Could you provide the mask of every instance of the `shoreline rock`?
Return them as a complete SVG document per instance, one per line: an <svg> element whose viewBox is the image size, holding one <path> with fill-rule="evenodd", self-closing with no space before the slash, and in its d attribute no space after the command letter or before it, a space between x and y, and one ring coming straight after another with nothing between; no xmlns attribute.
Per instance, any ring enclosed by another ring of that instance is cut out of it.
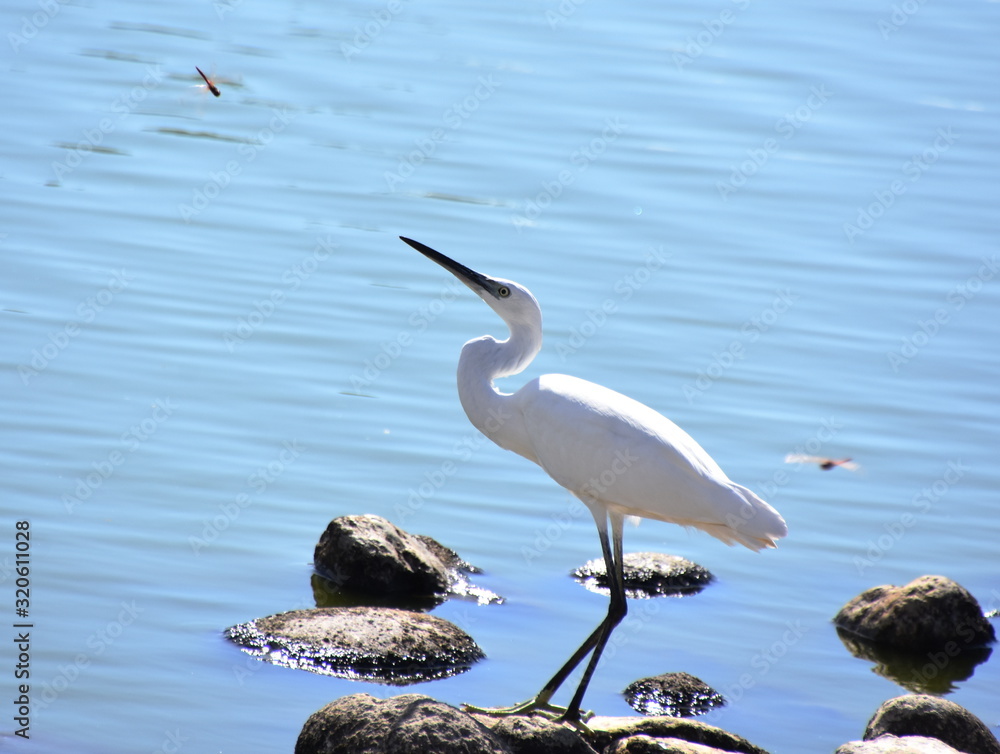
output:
<svg viewBox="0 0 1000 754"><path fill-rule="evenodd" d="M295 754L414 754L428 752L436 754L595 754L599 752L639 752L642 745L659 747L648 751L668 751L704 754L768 754L764 750L740 737L705 723L666 717L592 717L586 723L592 734L587 735L541 716L492 717L463 711L420 694L410 694L379 700L367 694L357 694L336 700L311 715L304 725L295 747Z"/></svg>
<svg viewBox="0 0 1000 754"><path fill-rule="evenodd" d="M303 726L295 747L295 754L462 754L622 754L769 754L763 749L735 734L700 721L670 717L616 717L594 716L586 720L587 733L538 715L495 717L462 710L421 694L407 694L380 700L362 693L336 699L311 715ZM981 720L956 703L926 695L911 695L891 699L882 704L867 725L863 740L846 742L834 754L1000 754L1000 743Z"/></svg>
<svg viewBox="0 0 1000 754"><path fill-rule="evenodd" d="M470 716L451 706L422 695L410 694L379 700L367 694L357 694L335 700L311 715L303 726L294 748L294 754L423 754L428 751L437 754L513 754L510 749L491 732Z"/></svg>
<svg viewBox="0 0 1000 754"><path fill-rule="evenodd" d="M600 750L613 745L617 746L631 738L643 736L655 739L677 740L706 747L707 751L735 752L739 754L768 754L765 750L737 735L703 722L693 720L669 717L614 717L596 716L587 721L587 725L594 731L593 745Z"/></svg>
<svg viewBox="0 0 1000 754"><path fill-rule="evenodd" d="M836 749L835 754L963 754L952 747L935 738L919 736L908 736L898 737L894 735L889 734L869 741L854 741L846 743Z"/></svg>
<svg viewBox="0 0 1000 754"><path fill-rule="evenodd" d="M936 739L965 754L1000 754L1000 743L984 722L963 707L952 701L929 695L907 695L888 700L880 706L868 723L864 735L864 740L874 740L886 735L903 736L921 736Z"/></svg>

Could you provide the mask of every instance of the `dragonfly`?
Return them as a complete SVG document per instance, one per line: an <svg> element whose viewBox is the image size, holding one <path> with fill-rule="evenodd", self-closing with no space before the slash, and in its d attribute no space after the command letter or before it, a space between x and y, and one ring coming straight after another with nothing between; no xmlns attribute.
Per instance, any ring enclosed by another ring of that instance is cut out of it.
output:
<svg viewBox="0 0 1000 754"><path fill-rule="evenodd" d="M220 97L221 93L218 88L201 69L196 66L196 69L206 83L208 90L216 97Z"/></svg>
<svg viewBox="0 0 1000 754"><path fill-rule="evenodd" d="M814 463L818 465L820 469L828 470L839 467L852 471L858 470L860 466L850 458L836 459L800 454L788 454L785 458L785 463Z"/></svg>

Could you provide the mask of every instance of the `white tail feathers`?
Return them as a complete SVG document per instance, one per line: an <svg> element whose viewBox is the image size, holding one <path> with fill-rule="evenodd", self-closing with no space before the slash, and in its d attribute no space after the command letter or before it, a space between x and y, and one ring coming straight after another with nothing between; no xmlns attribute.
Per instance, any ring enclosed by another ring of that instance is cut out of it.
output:
<svg viewBox="0 0 1000 754"><path fill-rule="evenodd" d="M701 530L729 545L741 544L755 552L767 548L776 548L776 541L786 536L788 531L785 521L775 509L747 488L727 480L723 488L717 488L713 509L705 509L706 516L700 517L666 514L632 508L618 504L611 504L607 506L630 518L640 517L654 519ZM593 504L604 505L599 501L579 496L594 511ZM713 515L714 520L706 520L707 515Z"/></svg>
<svg viewBox="0 0 1000 754"><path fill-rule="evenodd" d="M749 489L738 484L730 482L730 488L741 502L737 510L727 513L725 523L713 523L697 526L713 536L730 545L739 543L755 551L767 548L776 548L776 541L786 536L788 531L786 522L776 510Z"/></svg>

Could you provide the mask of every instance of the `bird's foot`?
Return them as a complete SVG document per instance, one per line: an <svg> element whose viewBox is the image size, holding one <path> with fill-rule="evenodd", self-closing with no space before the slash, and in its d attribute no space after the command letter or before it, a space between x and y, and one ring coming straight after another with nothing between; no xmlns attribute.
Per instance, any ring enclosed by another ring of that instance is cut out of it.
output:
<svg viewBox="0 0 1000 754"><path fill-rule="evenodd" d="M572 714L568 708L550 704L547 699L540 696L531 700L508 707L498 708L483 708L467 704L462 704L462 709L467 712L495 717L513 716L517 715L526 716L537 714L554 722L561 723L571 727L580 733L587 735L592 735L592 731L585 723L594 716L594 712L576 710Z"/></svg>
<svg viewBox="0 0 1000 754"><path fill-rule="evenodd" d="M569 717L564 714L556 718L555 721L572 728L582 735L589 736L593 736L593 730L585 722L594 716L594 712L584 712L574 717Z"/></svg>
<svg viewBox="0 0 1000 754"><path fill-rule="evenodd" d="M547 699L539 696L525 702L508 707L496 708L484 708L466 704L461 705L463 710L471 713L497 717L520 715L527 716L537 713L551 720L557 720L568 711L567 708L550 704Z"/></svg>

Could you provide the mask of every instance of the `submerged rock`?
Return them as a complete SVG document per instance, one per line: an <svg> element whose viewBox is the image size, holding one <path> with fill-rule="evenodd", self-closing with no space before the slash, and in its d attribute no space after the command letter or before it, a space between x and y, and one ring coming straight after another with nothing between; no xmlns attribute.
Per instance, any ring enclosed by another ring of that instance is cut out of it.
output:
<svg viewBox="0 0 1000 754"><path fill-rule="evenodd" d="M472 638L448 621L426 614L390 608L366 607L346 607L297 610L257 619L226 629L226 636L248 653L270 663L325 675L397 685L404 685L453 676L466 671L472 664L485 656Z"/></svg>
<svg viewBox="0 0 1000 754"><path fill-rule="evenodd" d="M948 646L949 642L959 649L980 647L995 640L994 629L984 616L979 604L969 592L953 581L941 576L923 576L901 587L893 586L880 586L867 590L846 604L834 618L836 626L869 641L884 645L894 645L910 651L917 651Z"/></svg>
<svg viewBox="0 0 1000 754"><path fill-rule="evenodd" d="M426 536L410 534L381 517L373 515L355 515L336 518L329 523L314 550L314 566L319 574L344 590L364 598L394 597L410 604L433 598L440 602L448 594L474 598L481 603L503 601L497 595L469 584L466 574L478 571L458 556L454 551Z"/></svg>
<svg viewBox="0 0 1000 754"><path fill-rule="evenodd" d="M698 593L715 578L706 568L678 556L649 552L624 554L623 569L626 593L629 598L649 598L659 596L675 596ZM603 557L588 562L571 573L589 590L605 594L609 593L606 569Z"/></svg>
<svg viewBox="0 0 1000 754"><path fill-rule="evenodd" d="M631 707L646 716L663 715L686 718L698 716L718 707L725 706L725 699L716 691L698 678L684 672L675 672L636 680L623 690L626 700Z"/></svg>
<svg viewBox="0 0 1000 754"><path fill-rule="evenodd" d="M1000 754L1000 743L983 721L961 706L949 700L927 695L909 695L888 700L882 704L868 723L864 736L864 740L872 740L888 734L896 736L923 736L937 739L965 754Z"/></svg>
<svg viewBox="0 0 1000 754"><path fill-rule="evenodd" d="M379 700L363 693L338 699L308 717L294 748L295 754L444 754L512 754L511 749L489 730L467 714L451 706L422 695L412 694Z"/></svg>

